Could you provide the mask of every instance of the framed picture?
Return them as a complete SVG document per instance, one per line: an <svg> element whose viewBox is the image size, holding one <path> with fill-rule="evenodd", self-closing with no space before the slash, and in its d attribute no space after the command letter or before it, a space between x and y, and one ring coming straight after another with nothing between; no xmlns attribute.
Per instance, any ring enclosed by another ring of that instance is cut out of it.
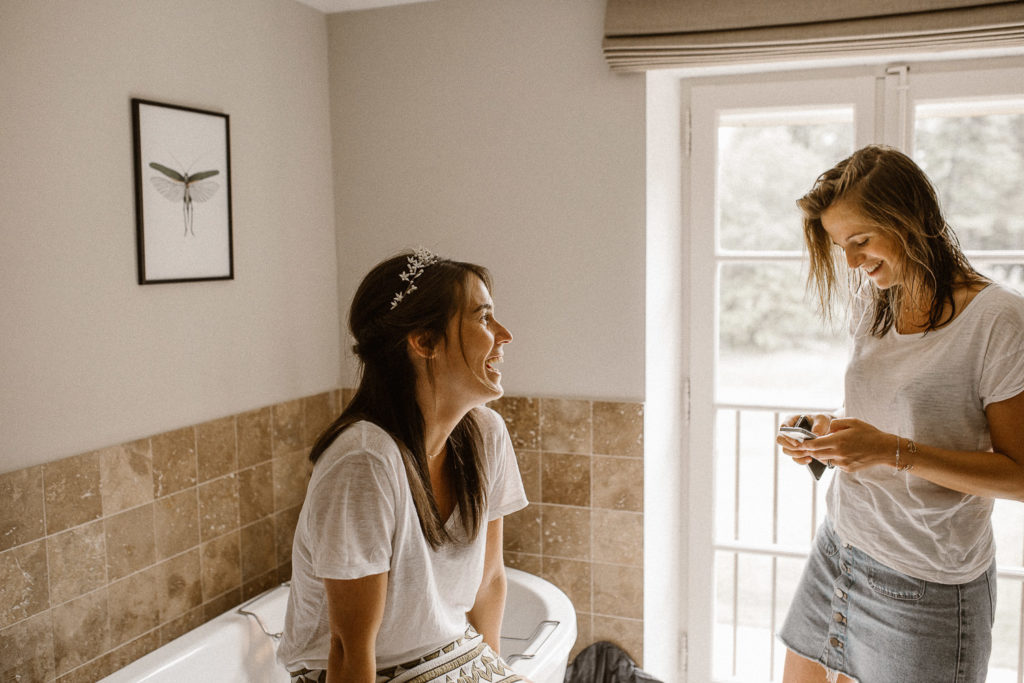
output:
<svg viewBox="0 0 1024 683"><path fill-rule="evenodd" d="M233 259L229 134L229 118L226 114L132 98L138 266L139 284L145 284L234 279Z"/></svg>

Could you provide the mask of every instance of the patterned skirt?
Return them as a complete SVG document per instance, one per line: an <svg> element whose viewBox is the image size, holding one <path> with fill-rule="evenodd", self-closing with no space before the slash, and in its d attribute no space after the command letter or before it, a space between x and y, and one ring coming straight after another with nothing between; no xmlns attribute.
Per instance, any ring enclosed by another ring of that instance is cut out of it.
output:
<svg viewBox="0 0 1024 683"><path fill-rule="evenodd" d="M396 666L377 671L376 683L477 683L481 681L492 683L513 683L526 680L521 676L515 673L473 628L469 627L464 636L418 659ZM326 671L305 669L291 674L291 683L326 683Z"/></svg>

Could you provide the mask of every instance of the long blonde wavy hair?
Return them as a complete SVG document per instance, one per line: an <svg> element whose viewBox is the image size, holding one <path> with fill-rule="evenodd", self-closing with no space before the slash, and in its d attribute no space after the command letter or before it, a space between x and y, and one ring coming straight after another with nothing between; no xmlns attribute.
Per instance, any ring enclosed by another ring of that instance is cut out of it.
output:
<svg viewBox="0 0 1024 683"><path fill-rule="evenodd" d="M898 282L887 289L872 287L872 335L882 337L891 329L903 305L928 300L926 332L947 324L957 314L953 293L958 285L981 282L985 280L970 264L963 253L955 234L942 215L936 191L927 176L914 161L897 149L873 144L859 150L819 176L810 191L796 202L803 214L803 234L811 258L807 286L816 291L821 311L826 319L831 318L841 290L850 294L861 291L866 277L859 269L849 269L846 287L840 287L845 262L821 223L821 213L840 200L854 202L860 214L899 247L900 259L894 266Z"/></svg>

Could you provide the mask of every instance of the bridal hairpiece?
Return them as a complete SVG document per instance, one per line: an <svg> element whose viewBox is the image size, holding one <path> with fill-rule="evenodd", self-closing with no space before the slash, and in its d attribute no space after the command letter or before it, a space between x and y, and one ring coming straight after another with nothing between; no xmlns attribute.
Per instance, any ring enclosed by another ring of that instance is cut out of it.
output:
<svg viewBox="0 0 1024 683"><path fill-rule="evenodd" d="M407 267L398 277L409 285L403 290L396 293L391 303L390 308L395 309L404 298L416 290L415 280L420 277L426 268L434 263L438 262L439 258L428 250L421 247L414 250L412 255L407 257Z"/></svg>

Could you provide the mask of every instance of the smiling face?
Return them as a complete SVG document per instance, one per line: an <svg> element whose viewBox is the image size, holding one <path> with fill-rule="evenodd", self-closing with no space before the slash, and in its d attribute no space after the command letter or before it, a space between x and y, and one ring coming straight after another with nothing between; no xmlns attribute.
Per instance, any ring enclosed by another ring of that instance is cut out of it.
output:
<svg viewBox="0 0 1024 683"><path fill-rule="evenodd" d="M844 250L848 266L852 269L859 268L879 289L886 289L901 282L901 251L894 240L861 213L855 201L847 198L835 202L822 212L820 219L822 226L833 242Z"/></svg>
<svg viewBox="0 0 1024 683"><path fill-rule="evenodd" d="M501 373L498 368L503 358L503 346L512 340L512 334L493 317L494 307L489 291L482 280L470 275L465 284L465 295L461 310L448 323L446 340L439 345L434 364L434 371L438 387L450 401L471 407L502 397Z"/></svg>

